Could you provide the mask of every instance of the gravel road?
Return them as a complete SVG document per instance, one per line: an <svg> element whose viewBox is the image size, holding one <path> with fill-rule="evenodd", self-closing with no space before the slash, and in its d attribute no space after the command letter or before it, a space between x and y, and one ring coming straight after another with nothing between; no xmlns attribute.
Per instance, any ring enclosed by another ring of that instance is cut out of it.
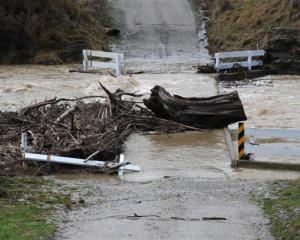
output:
<svg viewBox="0 0 300 240"><path fill-rule="evenodd" d="M114 7L116 24L122 31L123 41L115 46L115 51L119 51L125 53L126 60L128 67L138 65L139 70L153 71L157 68L164 68L163 72L167 72L166 68L170 69L170 63L173 67L171 71L182 70L182 65L186 64L186 68L194 63L205 62L209 61L210 57L203 41L204 35L204 31L197 32L195 16L188 1L184 0L174 0L170 1L164 0L148 0L144 1L136 0L119 0L115 1L111 1Z"/></svg>
<svg viewBox="0 0 300 240"><path fill-rule="evenodd" d="M90 179L83 179L79 176L69 180L68 184L82 187L86 186L90 188L90 194L82 196L86 201L87 207L70 212L67 222L61 226L57 235L57 239L87 240L142 239L161 239L180 240L187 239L216 240L220 239L237 240L271 239L268 222L256 204L250 200L253 193L262 187L260 183L232 178L231 173L227 174L226 168L216 169L209 166L214 162L220 162L229 168L230 160L223 138L209 146L209 152L192 144L186 145L187 140L181 144L185 146L186 155L181 149L180 142L184 137L180 136L169 142L168 138L155 140L162 146L160 151L165 155L159 155L159 151L151 148L153 139L147 138L149 151L153 151L144 156L142 142L136 138L139 154L131 158L147 167L144 173L149 179L134 175L122 178L113 177ZM204 32L197 33L195 22L195 17L187 0L113 0L114 12L118 27L122 30L123 39L120 43L114 46L114 50L125 53L127 65L139 70L156 71L162 73L188 71L192 64L198 62L208 62L210 58L199 36L204 36ZM168 85L178 92L187 88L190 80L198 78L196 74L193 76L181 75L180 85L176 85L178 74L160 75L149 75L145 74L138 78L148 78L151 83L160 84L160 79L168 79ZM168 153L167 146L174 147L173 143L177 143L176 158ZM200 84L195 84L191 93L204 91ZM205 217L221 217L225 220L205 221ZM212 84L214 90L204 93L214 95L216 90ZM215 132L216 136L222 136L222 130ZM155 161L146 157L158 156ZM208 175L204 172L212 173L214 169L217 173ZM194 157L188 157L191 152ZM160 160L161 156L168 156ZM146 86L146 82L140 82Z"/></svg>
<svg viewBox="0 0 300 240"><path fill-rule="evenodd" d="M89 240L97 240L101 239L110 240L154 239L171 240L195 239L208 240L253 240L262 239L267 240L272 239L268 231L269 227L268 222L262 215L261 211L250 199L252 193L265 190L265 186L251 181L221 180L181 177L174 178L170 177L154 181L140 182L119 182L112 179L105 181L89 180L73 182L73 186L86 186L90 191L89 197L85 197L92 206L74 211L69 214L69 220L59 231L56 239ZM211 218L219 218L224 220L206 220Z"/></svg>

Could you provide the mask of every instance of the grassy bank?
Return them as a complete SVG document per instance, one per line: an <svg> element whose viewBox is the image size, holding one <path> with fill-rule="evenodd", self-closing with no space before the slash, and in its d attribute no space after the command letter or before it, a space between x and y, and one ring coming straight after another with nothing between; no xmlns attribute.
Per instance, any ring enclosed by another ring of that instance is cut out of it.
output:
<svg viewBox="0 0 300 240"><path fill-rule="evenodd" d="M0 5L0 63L31 63L56 64L64 62L69 62L80 59L82 48L107 49L105 31L105 27L111 26L111 19L109 15L109 7L105 0L6 0L1 0Z"/></svg>
<svg viewBox="0 0 300 240"><path fill-rule="evenodd" d="M300 6L299 1L291 0L208 0L192 0L208 9L209 22L207 27L208 31L208 36L209 48L211 52L227 50L257 49L257 45L260 49L264 44L266 33L270 28L282 26L287 27L300 28Z"/></svg>
<svg viewBox="0 0 300 240"><path fill-rule="evenodd" d="M271 230L273 235L275 239L280 240L300 240L300 179L299 179L295 181L285 181L274 183L273 188L273 196L270 198L266 198L260 201L264 211L270 219L271 223Z"/></svg>
<svg viewBox="0 0 300 240"><path fill-rule="evenodd" d="M62 210L70 206L70 197L69 195L58 190L53 190L58 186L53 182L48 180L44 180L40 178L25 177L19 178L6 178L0 177L0 239L5 240L25 240L48 239L52 238L57 228L56 224L50 220L54 218L55 211L59 209Z"/></svg>

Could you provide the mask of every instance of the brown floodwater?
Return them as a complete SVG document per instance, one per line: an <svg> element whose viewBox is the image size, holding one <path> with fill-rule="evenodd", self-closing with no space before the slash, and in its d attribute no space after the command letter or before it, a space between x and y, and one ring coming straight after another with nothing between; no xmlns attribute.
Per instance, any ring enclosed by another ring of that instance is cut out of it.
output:
<svg viewBox="0 0 300 240"><path fill-rule="evenodd" d="M241 85L223 90L227 91L238 90L239 94L244 106L248 119L246 122L246 133L248 128L250 138L256 137L256 144L246 144L245 149L247 153L254 153L254 159L261 161L273 162L292 163L300 164L300 147L299 143L300 139L299 135L300 125L300 76L280 75L276 76L268 76L257 79L252 85ZM238 125L234 124L229 128L236 129Z"/></svg>
<svg viewBox="0 0 300 240"><path fill-rule="evenodd" d="M75 65L48 66L26 65L22 66L0 66L0 107L1 111L14 110L33 102L56 97L79 97L89 95L104 95L98 84L99 80L107 87L113 91L119 87L127 91L136 91L149 92L154 85L160 85L166 88L169 92L189 97L194 96L200 97L211 96L217 94L216 84L213 76L196 74L192 72L174 74L170 73L160 74L144 74L122 77L118 79L105 75L74 73L68 73L69 69L79 67ZM139 165L143 171L139 173L127 174L120 178L116 177L78 175L64 175L59 177L64 179L95 178L104 181L146 181L164 177L181 176L186 176L198 178L228 178L232 177L247 178L265 178L269 179L275 176L272 172L262 174L257 170L245 170L233 171L230 166L230 158L224 138L223 130L214 130L195 133L195 132L165 135L145 135L137 134L130 136L125 145L125 154L126 160ZM249 120L249 125L269 127L276 126L288 126L292 128L297 128L299 121L299 97L296 93L300 90L300 82L283 75L281 80L276 78L273 83L274 87L253 87L238 89L245 107ZM295 173L281 173L282 178L300 176ZM276 110L272 104L272 101L276 103ZM281 98L275 97L280 94Z"/></svg>
<svg viewBox="0 0 300 240"><path fill-rule="evenodd" d="M237 89L243 103L248 118L247 123L247 127L266 128L300 129L300 76L279 75L274 77L273 75L257 79L257 81L260 85L241 86L227 89L224 91L231 91Z"/></svg>

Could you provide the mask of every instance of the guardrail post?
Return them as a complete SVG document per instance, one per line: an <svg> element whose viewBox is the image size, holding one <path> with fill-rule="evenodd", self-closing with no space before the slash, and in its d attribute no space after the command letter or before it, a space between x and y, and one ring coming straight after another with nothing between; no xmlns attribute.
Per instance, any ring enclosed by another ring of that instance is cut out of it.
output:
<svg viewBox="0 0 300 240"><path fill-rule="evenodd" d="M215 67L217 70L218 71L219 71L220 63L220 53L216 53L215 56L215 60L216 62Z"/></svg>
<svg viewBox="0 0 300 240"><path fill-rule="evenodd" d="M21 148L23 152L28 152L29 146L28 148L27 138L27 134L25 133L21 133Z"/></svg>
<svg viewBox="0 0 300 240"><path fill-rule="evenodd" d="M245 156L245 124L243 122L239 122L238 127L238 154L239 160L242 160Z"/></svg>
<svg viewBox="0 0 300 240"><path fill-rule="evenodd" d="M83 67L84 71L87 71L88 65L88 51L87 50L83 50Z"/></svg>
<svg viewBox="0 0 300 240"><path fill-rule="evenodd" d="M119 76L121 71L120 64L120 55L118 54L116 54L116 61L115 59L116 63L116 75Z"/></svg>
<svg viewBox="0 0 300 240"><path fill-rule="evenodd" d="M125 74L125 67L124 58L124 54L120 54L120 70L121 74Z"/></svg>
<svg viewBox="0 0 300 240"><path fill-rule="evenodd" d="M252 69L252 51L248 51L248 70L251 71Z"/></svg>

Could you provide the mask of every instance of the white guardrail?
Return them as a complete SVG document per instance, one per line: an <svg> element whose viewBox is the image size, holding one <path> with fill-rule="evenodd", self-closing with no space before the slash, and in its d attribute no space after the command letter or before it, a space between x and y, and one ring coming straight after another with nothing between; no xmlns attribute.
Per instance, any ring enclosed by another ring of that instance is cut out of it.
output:
<svg viewBox="0 0 300 240"><path fill-rule="evenodd" d="M248 70L252 70L252 67L260 66L264 65L262 60L253 60L253 57L262 57L266 54L264 50L250 50L248 51L243 51L225 52L221 52L215 53L215 69L220 70L233 68L236 64L243 67L248 68ZM222 59L233 59L236 58L247 58L247 61L244 61L222 62Z"/></svg>
<svg viewBox="0 0 300 240"><path fill-rule="evenodd" d="M124 55L120 53L105 52L99 51L87 50L83 50L83 58L84 56L83 63L83 67L84 71L87 71L91 69L101 68L106 69L111 69L115 70L117 76L121 75L123 71L124 59ZM112 60L109 62L105 62L95 61L91 59L94 57L103 58L107 58Z"/></svg>

